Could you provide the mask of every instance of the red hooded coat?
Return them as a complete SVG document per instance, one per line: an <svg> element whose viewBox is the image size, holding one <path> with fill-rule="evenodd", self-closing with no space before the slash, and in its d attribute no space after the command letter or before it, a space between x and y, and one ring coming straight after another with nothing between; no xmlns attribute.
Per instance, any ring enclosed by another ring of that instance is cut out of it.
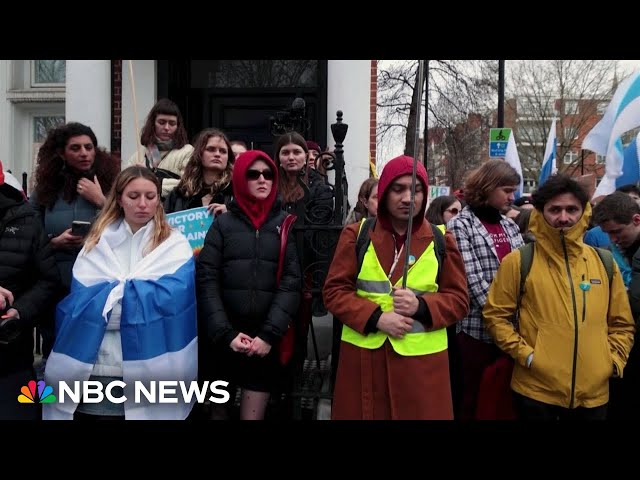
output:
<svg viewBox="0 0 640 480"><path fill-rule="evenodd" d="M368 350L342 341L332 409L332 419L452 419L453 415L447 351L421 356L401 356L392 349L387 340L380 349ZM352 329L364 334L368 319L380 308L377 304L356 295L357 262L355 246L359 227L358 223L346 226L339 240L324 286L324 301L329 311ZM445 236L447 252L442 267L438 292L423 295L433 323L426 330L437 329L452 325L467 314L469 303L464 266L453 236L447 232ZM389 218L386 195L390 186L397 177L412 174L412 157L401 156L390 161L383 170L378 187L380 200L378 221L369 234L382 268L389 272L394 258L394 241ZM427 191L424 187L424 198L420 210L415 213L411 243L411 254L419 259L433 239L430 223L423 222ZM393 284L403 275L403 262L399 261L390 278ZM417 175L424 186L429 184L423 165L418 164Z"/></svg>

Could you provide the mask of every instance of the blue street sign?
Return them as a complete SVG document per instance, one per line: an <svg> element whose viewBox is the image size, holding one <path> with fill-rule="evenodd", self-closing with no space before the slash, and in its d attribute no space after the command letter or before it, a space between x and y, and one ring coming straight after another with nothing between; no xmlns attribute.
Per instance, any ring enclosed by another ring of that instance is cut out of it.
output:
<svg viewBox="0 0 640 480"><path fill-rule="evenodd" d="M501 157L505 157L506 153L507 143L506 141L490 141L489 156L492 158Z"/></svg>

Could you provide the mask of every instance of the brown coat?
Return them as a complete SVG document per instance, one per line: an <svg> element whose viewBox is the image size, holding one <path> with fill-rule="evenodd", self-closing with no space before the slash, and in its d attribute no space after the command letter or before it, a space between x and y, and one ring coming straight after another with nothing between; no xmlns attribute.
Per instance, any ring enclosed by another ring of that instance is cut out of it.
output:
<svg viewBox="0 0 640 480"><path fill-rule="evenodd" d="M342 341L332 411L332 419L452 419L453 415L447 351L428 355L407 357L397 354L387 340L382 347L374 350L363 349ZM357 263L355 247L359 224L351 224L343 229L323 290L325 304L330 312L344 324L363 334L368 320L378 307L376 303L357 296L355 287ZM453 235L447 231L445 235L447 254L441 269L439 291L423 295L433 320L433 329L443 328L455 323L468 313L469 303L464 265ZM391 268L394 256L394 241L391 233L377 223L370 235L380 263L386 272ZM411 236L411 253L418 259L434 239L429 222L424 222ZM403 262L399 261L390 280L393 284L403 276Z"/></svg>

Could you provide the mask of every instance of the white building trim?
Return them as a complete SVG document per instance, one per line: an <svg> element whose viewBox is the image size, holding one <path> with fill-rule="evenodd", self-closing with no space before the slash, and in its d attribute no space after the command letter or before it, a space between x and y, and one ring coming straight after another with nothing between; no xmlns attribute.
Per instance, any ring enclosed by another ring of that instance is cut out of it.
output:
<svg viewBox="0 0 640 480"><path fill-rule="evenodd" d="M370 104L371 60L328 60L327 106L327 145L333 148L334 143L331 131L331 124L336 122L336 110L343 110L343 120L349 127L344 141L345 161L345 171L347 176L349 200L352 207L356 205L358 192L362 182L369 177L369 164Z"/></svg>
<svg viewBox="0 0 640 480"><path fill-rule="evenodd" d="M111 150L111 60L66 60L66 108L65 112L66 122L79 122L91 127L97 137L99 146Z"/></svg>
<svg viewBox="0 0 640 480"><path fill-rule="evenodd" d="M35 167L35 152L36 146L35 139L34 118L44 116L65 116L65 85L54 86L53 84L45 87L32 87L32 60L0 60L0 158L5 169L10 170L21 182L23 172L31 178Z"/></svg>
<svg viewBox="0 0 640 480"><path fill-rule="evenodd" d="M155 60L132 60L135 89L136 109L134 113L129 60L122 60L122 120L121 143L121 155L124 167L127 160L135 153L135 149L140 141L139 134L149 112L157 100L157 82L156 78L157 66ZM138 127L136 132L134 116L137 111Z"/></svg>

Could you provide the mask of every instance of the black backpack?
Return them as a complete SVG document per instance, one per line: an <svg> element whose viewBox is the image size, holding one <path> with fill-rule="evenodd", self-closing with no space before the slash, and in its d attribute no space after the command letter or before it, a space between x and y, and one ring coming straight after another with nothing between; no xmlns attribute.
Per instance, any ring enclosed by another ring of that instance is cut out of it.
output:
<svg viewBox="0 0 640 480"><path fill-rule="evenodd" d="M367 250L370 242L369 232L373 227L375 225L376 217L370 217L365 220L364 223L360 229L356 243L357 269L357 275L360 272L364 259ZM438 264L438 271L436 279L437 283L439 283L439 279L442 262L443 262L446 256L446 248L444 235L440 229L432 223L431 224L434 236L434 251Z"/></svg>

